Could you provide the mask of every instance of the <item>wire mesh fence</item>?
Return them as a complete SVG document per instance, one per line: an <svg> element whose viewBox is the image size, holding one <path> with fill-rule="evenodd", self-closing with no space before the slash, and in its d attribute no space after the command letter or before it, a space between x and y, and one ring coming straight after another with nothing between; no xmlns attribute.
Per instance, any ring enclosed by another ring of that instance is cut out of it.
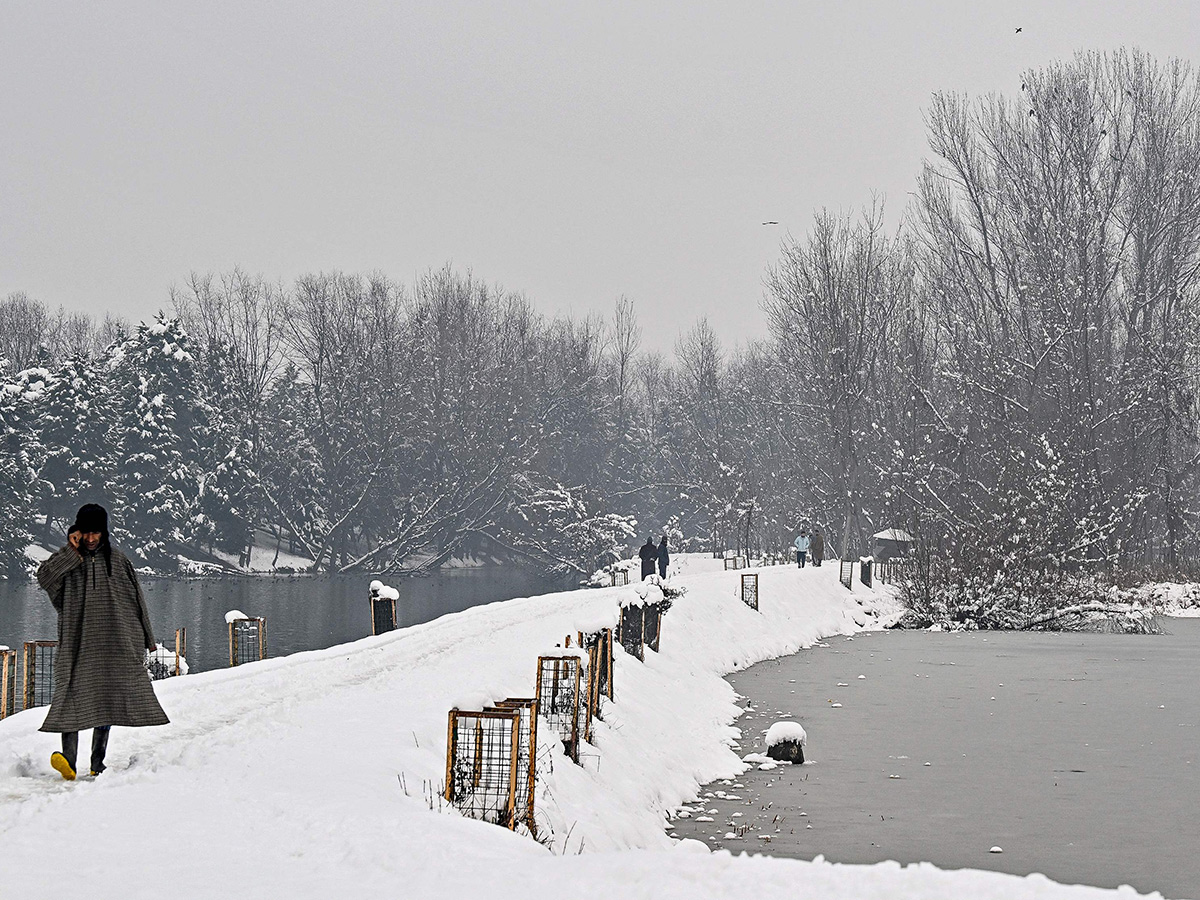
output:
<svg viewBox="0 0 1200 900"><path fill-rule="evenodd" d="M154 652L150 653L147 663L147 669L152 680L159 680L184 674L189 670L186 658L187 651L186 628L175 629L173 650L165 647L160 643Z"/></svg>
<svg viewBox="0 0 1200 900"><path fill-rule="evenodd" d="M905 558L894 558L886 560L877 560L874 565L874 578L885 584L893 584L907 580L912 577L915 567L913 560Z"/></svg>
<svg viewBox="0 0 1200 900"><path fill-rule="evenodd" d="M738 556L724 557L724 570L738 570L744 568L746 561L744 557Z"/></svg>
<svg viewBox="0 0 1200 900"><path fill-rule="evenodd" d="M759 582L757 573L748 573L742 575L740 580L741 598L743 603L755 611L759 610Z"/></svg>
<svg viewBox="0 0 1200 900"><path fill-rule="evenodd" d="M613 571L613 586L625 586L629 584L629 572L625 569L618 569Z"/></svg>
<svg viewBox="0 0 1200 900"><path fill-rule="evenodd" d="M23 667L24 671L23 698L23 708L27 709L50 705L53 693L54 679L54 667L58 641L33 641L24 643Z"/></svg>
<svg viewBox="0 0 1200 900"><path fill-rule="evenodd" d="M660 651L661 623L664 610L662 604L647 604L643 609L643 645L656 653Z"/></svg>
<svg viewBox="0 0 1200 900"><path fill-rule="evenodd" d="M537 690L538 712L561 738L565 752L574 762L579 763L580 737L581 659L577 656L538 657Z"/></svg>
<svg viewBox="0 0 1200 900"><path fill-rule="evenodd" d="M17 680L18 664L18 651L10 649L2 649L0 653L0 720L18 711L17 700L18 687Z"/></svg>
<svg viewBox="0 0 1200 900"><path fill-rule="evenodd" d="M513 829L517 823L517 800L520 764L521 726L522 715L520 709L495 709L474 711L451 710L449 714L445 798L466 816Z"/></svg>
<svg viewBox="0 0 1200 900"><path fill-rule="evenodd" d="M621 608L620 620L618 631L618 639L627 654L634 657L640 661L644 660L644 627L643 623L644 613L643 608L639 605L629 605Z"/></svg>
<svg viewBox="0 0 1200 900"><path fill-rule="evenodd" d="M840 560L839 579L842 585L848 589L852 589L854 563L850 560Z"/></svg>
<svg viewBox="0 0 1200 900"><path fill-rule="evenodd" d="M389 632L396 629L397 625L396 614L396 601L389 597L371 596L370 601L372 628L372 635L377 635Z"/></svg>
<svg viewBox="0 0 1200 900"><path fill-rule="evenodd" d="M266 658L267 636L267 623L264 617L249 617L230 621L228 627L229 665L232 667Z"/></svg>
<svg viewBox="0 0 1200 900"><path fill-rule="evenodd" d="M602 699L606 696L612 700L612 629L603 629L589 634L578 632L578 646L584 653L583 663L584 667L581 679L584 689L580 707L580 732L586 742L593 742L593 722L602 718Z"/></svg>
<svg viewBox="0 0 1200 900"><path fill-rule="evenodd" d="M537 838L537 827L535 817L535 805L537 774L537 698L508 698L497 703L495 708L503 710L517 710L521 716L518 739L517 780L514 813L516 823L525 825L532 837Z"/></svg>
<svg viewBox="0 0 1200 900"><path fill-rule="evenodd" d="M589 672L595 672L596 707L598 713L600 708L599 701L600 695L613 700L613 631L608 627L581 637L580 644L587 652Z"/></svg>

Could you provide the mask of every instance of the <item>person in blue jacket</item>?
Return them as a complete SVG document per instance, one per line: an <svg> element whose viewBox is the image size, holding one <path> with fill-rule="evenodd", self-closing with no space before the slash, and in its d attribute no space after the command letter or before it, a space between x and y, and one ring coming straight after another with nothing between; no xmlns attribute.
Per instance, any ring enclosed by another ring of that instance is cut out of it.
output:
<svg viewBox="0 0 1200 900"><path fill-rule="evenodd" d="M805 566L807 554L810 546L810 539L805 528L801 528L799 533L794 542L798 567L802 568Z"/></svg>

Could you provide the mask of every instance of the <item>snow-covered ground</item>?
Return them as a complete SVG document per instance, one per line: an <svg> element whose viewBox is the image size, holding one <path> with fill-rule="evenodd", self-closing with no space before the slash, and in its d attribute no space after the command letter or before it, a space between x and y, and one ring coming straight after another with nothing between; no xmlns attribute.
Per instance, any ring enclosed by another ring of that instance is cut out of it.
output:
<svg viewBox="0 0 1200 900"><path fill-rule="evenodd" d="M615 697L579 767L568 762L557 745L541 778L539 799L545 844L457 815L435 797L444 779L447 711L532 694L536 660L577 630L616 621L618 602L643 586L578 591L496 603L353 644L159 682L155 686L173 724L157 729L113 729L108 772L96 781L61 782L46 763L58 739L37 732L45 710L26 711L0 723L0 891L4 896L38 898L72 893L117 898L201 897L324 898L332 896L468 898L707 898L746 896L826 898L1086 898L1136 894L1056 885L1043 878L887 864L860 867L709 852L697 842L673 843L664 830L666 812L694 798L701 783L742 772L745 765L734 752L736 699L722 675L766 658L793 652L827 635L871 628L889 612L887 598L856 585L853 595L838 584L836 566L801 570L788 566L760 570L759 613L741 604L737 572L716 571L720 560L681 556L675 581L688 589L663 620L661 652L639 663L616 649Z"/></svg>
<svg viewBox="0 0 1200 900"><path fill-rule="evenodd" d="M1143 584L1135 592L1145 604L1154 608L1159 614L1176 617L1200 617L1200 584L1193 582L1179 583L1169 582Z"/></svg>

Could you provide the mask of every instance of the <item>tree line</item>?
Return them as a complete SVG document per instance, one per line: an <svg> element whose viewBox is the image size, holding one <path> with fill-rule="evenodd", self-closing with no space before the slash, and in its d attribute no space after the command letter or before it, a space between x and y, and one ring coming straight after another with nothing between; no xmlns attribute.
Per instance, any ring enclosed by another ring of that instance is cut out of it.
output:
<svg viewBox="0 0 1200 900"><path fill-rule="evenodd" d="M651 529L691 548L781 548L802 523L820 526L843 557L868 551L872 531L899 526L920 539L909 603L927 619L968 618L985 625L1030 622L1069 590L1094 595L1135 572L1178 571L1196 554L1200 316L1200 86L1190 65L1121 52L1086 55L1024 75L1016 97L935 95L926 114L930 153L901 226L889 230L878 202L857 215L820 212L802 237L788 237L763 281L768 335L733 348L703 319L681 334L670 357L643 349L633 303L621 298L609 316L545 317L526 298L447 267L405 286L380 275L316 273L285 287L239 271L194 277L154 323L136 328L53 314L19 294L0 303L0 355L8 360L0 409L7 448L0 477L0 537L11 568L39 527L49 532L82 492L113 498L129 544L155 565L169 566L181 543L242 555L257 534L288 541L324 569L432 567L465 550L484 546L556 572L584 572Z"/></svg>

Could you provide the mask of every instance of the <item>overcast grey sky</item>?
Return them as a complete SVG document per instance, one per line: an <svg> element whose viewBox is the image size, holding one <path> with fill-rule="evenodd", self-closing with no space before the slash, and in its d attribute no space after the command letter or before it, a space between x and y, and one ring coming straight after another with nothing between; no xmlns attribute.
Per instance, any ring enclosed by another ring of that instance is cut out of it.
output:
<svg viewBox="0 0 1200 900"><path fill-rule="evenodd" d="M51 304L148 318L193 271L246 270L284 281L317 270L382 271L404 282L446 262L526 295L545 313L607 311L621 293L635 300L648 346L669 351L679 330L706 315L730 345L763 335L762 278L787 231L802 236L816 207L858 208L879 190L898 219L926 149L922 112L934 90L1016 93L1020 71L1087 50L1137 46L1157 56L1198 59L1200 2L886 2L696 3L230 2L6 2L0 8L0 296L20 289Z"/></svg>

